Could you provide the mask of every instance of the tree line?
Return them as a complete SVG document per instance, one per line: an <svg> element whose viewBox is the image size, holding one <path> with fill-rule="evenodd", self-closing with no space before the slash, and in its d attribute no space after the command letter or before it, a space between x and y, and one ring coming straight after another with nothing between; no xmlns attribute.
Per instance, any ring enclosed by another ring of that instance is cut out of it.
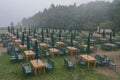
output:
<svg viewBox="0 0 120 80"><path fill-rule="evenodd" d="M44 9L44 11L36 13L36 14L28 18L23 18L21 22L23 26L35 26L39 27L54 28L59 28L70 29L68 28L75 29L81 29L92 30L96 30L97 28L97 26L99 26L103 28L105 28L119 30L120 22L120 0L115 0L112 2L99 1L91 2L86 4L82 4L78 6L77 7L75 2L73 5L66 6L64 5L57 5L51 4L50 8L46 9Z"/></svg>

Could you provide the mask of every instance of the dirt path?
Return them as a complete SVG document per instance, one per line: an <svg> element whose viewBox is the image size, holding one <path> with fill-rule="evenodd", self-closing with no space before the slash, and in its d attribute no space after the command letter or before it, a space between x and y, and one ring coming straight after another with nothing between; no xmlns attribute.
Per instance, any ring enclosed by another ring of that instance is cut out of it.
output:
<svg viewBox="0 0 120 80"><path fill-rule="evenodd" d="M7 49L2 46L2 43L0 43L0 55L5 52L7 52Z"/></svg>

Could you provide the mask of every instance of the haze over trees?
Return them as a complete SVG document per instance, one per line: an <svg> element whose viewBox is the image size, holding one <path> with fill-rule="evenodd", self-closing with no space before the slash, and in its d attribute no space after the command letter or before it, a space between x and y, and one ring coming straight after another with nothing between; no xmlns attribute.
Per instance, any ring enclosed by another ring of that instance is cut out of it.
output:
<svg viewBox="0 0 120 80"><path fill-rule="evenodd" d="M113 2L109 2L99 1L91 2L87 4L82 4L78 6L77 7L75 3L72 5L67 6L63 5L57 5L51 4L50 8L46 9L44 9L44 11L36 13L36 14L28 18L23 18L21 22L22 22L22 25L27 26L36 26L41 27L58 28L66 28L83 29L87 29L94 30L99 26L103 28L106 28L120 30L119 25L120 27L120 0L114 0Z"/></svg>

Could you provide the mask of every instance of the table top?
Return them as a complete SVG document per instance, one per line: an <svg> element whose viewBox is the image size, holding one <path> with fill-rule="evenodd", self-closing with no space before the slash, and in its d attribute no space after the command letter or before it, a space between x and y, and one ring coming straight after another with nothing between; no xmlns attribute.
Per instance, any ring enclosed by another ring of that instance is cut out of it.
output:
<svg viewBox="0 0 120 80"><path fill-rule="evenodd" d="M100 40L106 41L108 40L104 38L100 38Z"/></svg>
<svg viewBox="0 0 120 80"><path fill-rule="evenodd" d="M85 48L87 48L87 45L81 45ZM95 47L91 46L90 46L91 49Z"/></svg>
<svg viewBox="0 0 120 80"><path fill-rule="evenodd" d="M92 61L97 60L95 58L89 55L80 55L80 58L81 56L84 60L88 61Z"/></svg>
<svg viewBox="0 0 120 80"><path fill-rule="evenodd" d="M64 44L64 42L59 41L55 43L61 44Z"/></svg>
<svg viewBox="0 0 120 80"><path fill-rule="evenodd" d="M34 68L38 68L45 67L45 65L42 60L38 59L34 60L31 60L30 62Z"/></svg>
<svg viewBox="0 0 120 80"><path fill-rule="evenodd" d="M104 43L104 45L113 47L117 47L116 46L115 44L108 43Z"/></svg>
<svg viewBox="0 0 120 80"><path fill-rule="evenodd" d="M28 51L24 51L24 53L26 56L31 55L35 55L35 53L31 50L26 50Z"/></svg>
<svg viewBox="0 0 120 80"><path fill-rule="evenodd" d="M77 40L78 39L82 38L80 36L76 36Z"/></svg>
<svg viewBox="0 0 120 80"><path fill-rule="evenodd" d="M24 34L25 38L27 35L28 34Z"/></svg>
<svg viewBox="0 0 120 80"><path fill-rule="evenodd" d="M11 37L15 36L13 34L9 33L7 34Z"/></svg>
<svg viewBox="0 0 120 80"><path fill-rule="evenodd" d="M53 53L59 53L59 50L55 48L50 48L49 51Z"/></svg>
<svg viewBox="0 0 120 80"><path fill-rule="evenodd" d="M112 40L117 41L117 38L112 38Z"/></svg>
<svg viewBox="0 0 120 80"><path fill-rule="evenodd" d="M21 45L18 47L23 48L27 48L27 45Z"/></svg>
<svg viewBox="0 0 120 80"><path fill-rule="evenodd" d="M118 44L120 44L120 42L115 42Z"/></svg>
<svg viewBox="0 0 120 80"><path fill-rule="evenodd" d="M16 39L15 42L18 43L16 42L21 43L21 40L20 39Z"/></svg>
<svg viewBox="0 0 120 80"><path fill-rule="evenodd" d="M91 42L95 42L95 40L91 39L90 40Z"/></svg>
<svg viewBox="0 0 120 80"><path fill-rule="evenodd" d="M45 38L45 40L52 40L49 38Z"/></svg>
<svg viewBox="0 0 120 80"><path fill-rule="evenodd" d="M64 42L58 41L60 42L56 42L56 44L64 44Z"/></svg>
<svg viewBox="0 0 120 80"><path fill-rule="evenodd" d="M34 38L30 39L33 41L37 41L38 40Z"/></svg>
<svg viewBox="0 0 120 80"><path fill-rule="evenodd" d="M73 43L78 44L78 41L73 41Z"/></svg>
<svg viewBox="0 0 120 80"><path fill-rule="evenodd" d="M29 36L30 39L34 38L32 37L34 36Z"/></svg>
<svg viewBox="0 0 120 80"><path fill-rule="evenodd" d="M16 39L16 36L11 37L14 39Z"/></svg>
<svg viewBox="0 0 120 80"><path fill-rule="evenodd" d="M69 46L66 48L73 51L76 51L77 49L77 48Z"/></svg>
<svg viewBox="0 0 120 80"><path fill-rule="evenodd" d="M45 43L39 43L39 46L47 46L47 44Z"/></svg>

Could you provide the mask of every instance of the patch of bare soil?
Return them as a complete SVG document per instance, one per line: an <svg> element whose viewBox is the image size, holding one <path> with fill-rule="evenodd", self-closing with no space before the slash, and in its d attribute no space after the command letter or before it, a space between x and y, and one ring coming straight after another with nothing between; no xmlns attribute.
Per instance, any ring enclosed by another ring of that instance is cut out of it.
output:
<svg viewBox="0 0 120 80"><path fill-rule="evenodd" d="M99 50L98 48L97 53L98 54L102 56L105 55L107 55L109 57L114 58L115 62L116 66L117 64L116 70L111 69L107 67L97 67L95 70L98 72L110 77L114 80L120 80L120 75L116 73L120 72L120 61L119 63L120 59L120 51L104 51L100 49ZM95 52L94 54L91 55L94 56L96 55L96 54Z"/></svg>
<svg viewBox="0 0 120 80"><path fill-rule="evenodd" d="M7 51L7 49L2 46L2 43L0 43L0 55L3 55L1 54Z"/></svg>

